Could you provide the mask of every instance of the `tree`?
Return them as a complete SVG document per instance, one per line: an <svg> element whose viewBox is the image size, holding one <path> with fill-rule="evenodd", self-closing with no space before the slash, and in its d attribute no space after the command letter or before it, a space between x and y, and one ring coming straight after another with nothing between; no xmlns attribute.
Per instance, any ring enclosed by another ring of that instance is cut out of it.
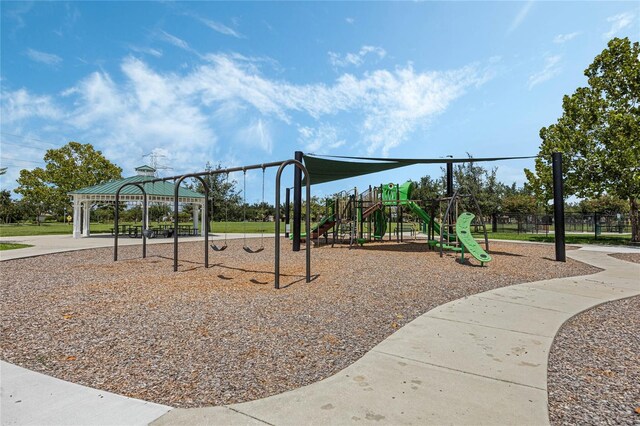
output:
<svg viewBox="0 0 640 426"><path fill-rule="evenodd" d="M211 220L217 221L238 219L238 214L241 214L241 199L239 191L236 190L237 181L228 179L228 175L224 173L217 173L209 175L202 176L209 187L210 213ZM214 169L208 161L204 170L208 172L222 170L223 168L219 163ZM194 189L197 192L204 194L204 187L200 181L196 179Z"/></svg>
<svg viewBox="0 0 640 426"><path fill-rule="evenodd" d="M68 192L88 186L96 185L107 181L121 178L122 169L105 158L100 151L96 151L91 144L83 144L73 141L60 148L47 150L44 159L46 164L44 169L39 167L32 170L21 169L17 182L20 186L14 192L22 194L25 201L31 205L37 215L49 211L61 213L70 206Z"/></svg>
<svg viewBox="0 0 640 426"><path fill-rule="evenodd" d="M532 214L537 213L538 208L536 198L533 196L520 193L522 194L512 194L504 197L502 202L502 206L503 212L508 213L528 214Z"/></svg>
<svg viewBox="0 0 640 426"><path fill-rule="evenodd" d="M421 201L425 206L433 200L442 197L445 191L444 178L434 179L427 175L420 178L420 182L414 182L414 188L412 194L412 199Z"/></svg>
<svg viewBox="0 0 640 426"><path fill-rule="evenodd" d="M0 193L0 220L4 223L9 223L13 220L16 213L15 203L11 199L11 192L8 190L2 190Z"/></svg>
<svg viewBox="0 0 640 426"><path fill-rule="evenodd" d="M462 189L464 192L473 194L477 201L483 215L489 215L494 216L500 212L501 208L502 198L508 187L497 180L497 167L489 171L483 167L479 166L472 162L467 162L455 166L453 171L455 186ZM461 208L471 211L475 211L476 207L470 199L466 198L461 200Z"/></svg>
<svg viewBox="0 0 640 426"><path fill-rule="evenodd" d="M548 202L552 197L551 154L555 152L563 152L563 171L565 179L565 191L567 195L576 195L582 198L597 197L605 193L625 200L629 203L632 229L632 241L640 242L640 231L638 207L640 192L640 42L631 43L629 39L613 38L606 48L583 73L588 79L588 86L579 88L570 96L563 96L563 114L556 123L540 130L541 144L540 155L535 164L535 172L525 170L528 179L541 201Z"/></svg>
<svg viewBox="0 0 640 426"><path fill-rule="evenodd" d="M50 210L55 203L56 197L55 193L47 182L46 171L40 167L33 170L21 170L17 181L21 186L14 190L15 192L23 195L22 204L28 213L27 216L32 218L40 225L39 217L44 213Z"/></svg>
<svg viewBox="0 0 640 426"><path fill-rule="evenodd" d="M580 213L598 213L612 215L610 214L624 213L628 213L629 209L628 203L624 200L614 197L605 194L601 197L583 200L579 204Z"/></svg>

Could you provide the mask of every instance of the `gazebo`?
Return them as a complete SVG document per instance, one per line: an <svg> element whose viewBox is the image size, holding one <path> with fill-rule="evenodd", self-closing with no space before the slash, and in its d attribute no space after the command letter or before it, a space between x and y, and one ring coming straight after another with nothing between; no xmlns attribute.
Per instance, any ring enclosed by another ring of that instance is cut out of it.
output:
<svg viewBox="0 0 640 426"><path fill-rule="evenodd" d="M97 185L83 188L68 193L72 200L73 206L73 238L86 237L90 235L90 210L94 203L116 203L116 193L124 184L132 182L142 182L155 179L155 168L145 165L135 168L137 175ZM147 202L174 204L174 183L163 181L155 182L144 185L147 196ZM179 187L179 193L178 202L184 204L192 204L194 228L198 230L200 214L205 202L205 196L201 194L184 187ZM119 198L120 202L143 202L143 194L137 186L129 185L121 190Z"/></svg>

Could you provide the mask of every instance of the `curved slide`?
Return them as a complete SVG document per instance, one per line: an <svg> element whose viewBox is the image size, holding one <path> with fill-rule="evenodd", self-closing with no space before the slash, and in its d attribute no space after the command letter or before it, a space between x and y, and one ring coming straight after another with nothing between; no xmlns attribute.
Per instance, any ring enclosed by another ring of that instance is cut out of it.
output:
<svg viewBox="0 0 640 426"><path fill-rule="evenodd" d="M386 231L387 225L386 215L385 215L383 210L377 210L373 213L374 231L374 239L382 239L384 236Z"/></svg>
<svg viewBox="0 0 640 426"><path fill-rule="evenodd" d="M459 240L469 253L475 258L483 264L492 260L491 256L485 252L485 251L477 242L473 237L470 230L471 223L475 215L468 212L463 212L458 218L456 224L456 233Z"/></svg>

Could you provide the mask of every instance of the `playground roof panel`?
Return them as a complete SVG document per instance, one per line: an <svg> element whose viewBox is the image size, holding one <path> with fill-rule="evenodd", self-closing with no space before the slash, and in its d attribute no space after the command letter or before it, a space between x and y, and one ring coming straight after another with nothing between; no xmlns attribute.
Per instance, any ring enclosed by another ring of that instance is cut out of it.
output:
<svg viewBox="0 0 640 426"><path fill-rule="evenodd" d="M405 166L408 164L394 162L363 162L341 161L321 158L304 155L304 162L310 176L312 185L364 175Z"/></svg>
<svg viewBox="0 0 640 426"><path fill-rule="evenodd" d="M406 166L417 164L437 164L479 162L535 158L535 156L513 157L464 158L409 159L397 158L378 158L358 157L336 156L324 156L304 155L303 159L310 176L312 185L364 175ZM352 160L369 160L367 161L354 161Z"/></svg>
<svg viewBox="0 0 640 426"><path fill-rule="evenodd" d="M127 183L148 181L154 179L154 176L145 176L138 175L111 181L101 184L83 188L69 192L69 195L91 194L110 195L115 195L118 189L123 185ZM162 181L145 184L144 187L147 195L151 196L174 197L174 184L171 182ZM202 194L181 186L179 189L179 197L198 198L204 198L204 194ZM120 191L120 195L141 195L142 193L138 187L131 185L124 188Z"/></svg>

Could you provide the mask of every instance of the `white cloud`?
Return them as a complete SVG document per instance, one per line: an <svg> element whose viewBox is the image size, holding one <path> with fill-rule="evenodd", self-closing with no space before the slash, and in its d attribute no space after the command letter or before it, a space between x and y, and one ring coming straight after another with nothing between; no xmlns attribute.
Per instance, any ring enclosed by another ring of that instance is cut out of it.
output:
<svg viewBox="0 0 640 426"><path fill-rule="evenodd" d="M355 19L351 17L347 17L346 19L345 17L345 22L349 24L353 24L355 23Z"/></svg>
<svg viewBox="0 0 640 426"><path fill-rule="evenodd" d="M573 39L582 33L578 32L573 32L571 33L563 34L559 34L555 36L553 42L557 44L562 44Z"/></svg>
<svg viewBox="0 0 640 426"><path fill-rule="evenodd" d="M337 53L331 51L328 53L329 57L329 62L335 67L359 66L363 64L366 56L369 54L377 55L380 60L386 56L386 52L382 47L368 46L364 45L357 53L348 53L343 56Z"/></svg>
<svg viewBox="0 0 640 426"><path fill-rule="evenodd" d="M63 61L61 57L57 55L40 51L33 49L29 48L25 53L30 60L37 62L42 63L46 65L53 66L57 66Z"/></svg>
<svg viewBox="0 0 640 426"><path fill-rule="evenodd" d="M163 52L161 50L148 47L142 47L134 45L130 45L127 47L133 51L139 53L147 54L158 58L163 56Z"/></svg>
<svg viewBox="0 0 640 426"><path fill-rule="evenodd" d="M267 77L261 71L264 60L218 54L206 56L201 66L171 73L160 73L141 60L129 57L121 62L121 75L116 80L106 72L94 72L61 94L58 107L48 96L34 96L25 91L7 92L2 94L2 121L17 124L31 118L40 119L38 126L41 130L48 124L55 124L59 134L72 135L72 139L89 141L102 149L106 156L127 170L137 165L153 149L164 149L172 154L172 163L181 165L181 170L201 169L211 157L221 158L236 150L218 143L218 133L225 132L234 141L269 154L276 149L272 129L276 121L299 130L299 141L310 150L337 148L345 144L348 135L352 146L363 146L369 154L380 153L387 155L391 149L406 141L412 132L427 124L470 88L481 85L491 77L490 69L484 70L475 65L445 72L418 72L410 65L391 70L377 70L358 76L344 73L332 83L297 84ZM342 127L325 123L349 123Z"/></svg>
<svg viewBox="0 0 640 426"><path fill-rule="evenodd" d="M211 64L200 68L182 81L183 91L192 95L197 92L207 105L224 105L232 102L236 108L238 102L250 105L263 115L276 117L288 124L292 123L292 112L302 112L317 120L324 116L344 113L359 116L360 124L355 126L361 134L361 144L366 146L369 152L380 151L384 154L404 141L408 134L418 126L423 125L432 117L444 111L453 100L462 95L467 87L482 84L490 77L488 73L482 73L472 66L449 72L416 73L412 67L398 68L393 72L382 70L366 73L361 79L349 74L341 75L331 87L323 84L296 85L264 78L256 68L239 63L224 55L210 55Z"/></svg>
<svg viewBox="0 0 640 426"><path fill-rule="evenodd" d="M26 89L20 89L15 91L2 91L1 102L1 109L0 122L4 125L16 123L26 119L35 118L58 120L62 115L61 110L55 106L52 99L48 96L39 96L30 94Z"/></svg>
<svg viewBox="0 0 640 426"><path fill-rule="evenodd" d="M208 27L213 30L224 35L232 36L238 38L244 38L244 36L235 30L219 22L203 18L198 17L197 19L199 20Z"/></svg>
<svg viewBox="0 0 640 426"><path fill-rule="evenodd" d="M15 25L12 31L12 35L26 26L24 16L28 14L32 8L34 4L33 2L15 2L11 3L3 3L3 11L5 15L15 21ZM9 8L7 5L13 6Z"/></svg>
<svg viewBox="0 0 640 426"><path fill-rule="evenodd" d="M131 167L153 148L163 148L173 153L173 161L187 166L198 164L192 168L203 168L205 153L215 146L217 137L211 126L210 120L199 104L198 100L183 96L177 83L179 77L173 74L161 75L153 71L141 61L133 58L126 58L123 62L121 68L126 79L125 83L117 85L107 73L93 73L71 89L64 92L64 96L73 97L75 106L69 113L68 124L91 140L100 141L108 157L115 159Z"/></svg>
<svg viewBox="0 0 640 426"><path fill-rule="evenodd" d="M545 56L545 64L544 68L540 71L531 75L528 81L528 86L529 90L539 84L549 80L559 74L561 70L560 62L563 56L560 55L554 55L550 56Z"/></svg>
<svg viewBox="0 0 640 426"><path fill-rule="evenodd" d="M300 143L305 146L305 151L311 153L325 153L342 146L346 143L345 139L338 137L338 128L322 122L319 127L315 128L307 127L303 126L298 128L299 138Z"/></svg>
<svg viewBox="0 0 640 426"><path fill-rule="evenodd" d="M257 119L236 133L236 139L237 141L251 147L256 147L271 155L273 148L273 142L268 124L261 119Z"/></svg>
<svg viewBox="0 0 640 426"><path fill-rule="evenodd" d="M532 6L534 2L530 0L523 5L511 23L511 24L507 31L508 34L516 30L524 20L530 11Z"/></svg>
<svg viewBox="0 0 640 426"><path fill-rule="evenodd" d="M614 36L620 31L630 25L633 21L635 17L635 14L630 12L625 12L620 14L612 16L607 18L607 22L610 22L612 26L609 31L603 34L603 38L610 39Z"/></svg>
<svg viewBox="0 0 640 426"><path fill-rule="evenodd" d="M159 35L160 39L188 52L193 53L199 56L198 52L191 48L187 42L175 36L164 31L160 31Z"/></svg>

